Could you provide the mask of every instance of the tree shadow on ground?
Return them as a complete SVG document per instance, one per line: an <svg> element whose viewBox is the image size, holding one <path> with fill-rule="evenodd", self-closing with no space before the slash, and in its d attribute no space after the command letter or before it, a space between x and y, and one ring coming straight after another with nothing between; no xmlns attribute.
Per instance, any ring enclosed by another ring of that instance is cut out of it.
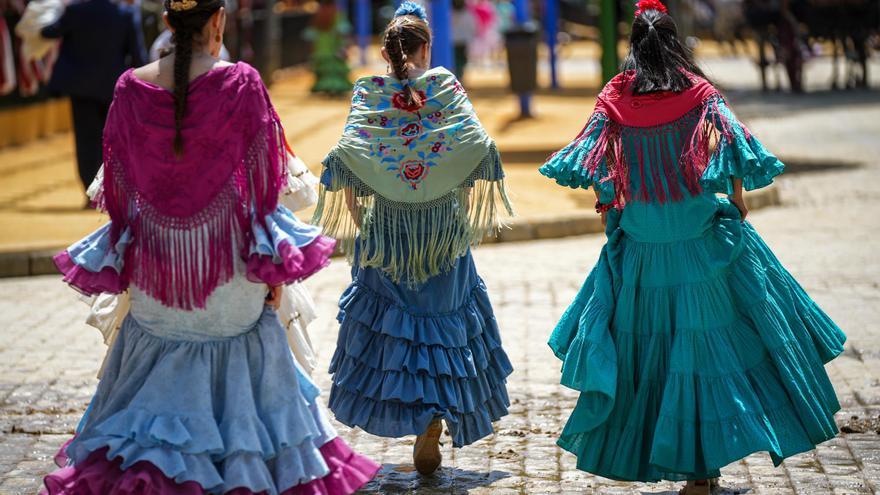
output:
<svg viewBox="0 0 880 495"><path fill-rule="evenodd" d="M759 89L738 90L733 88L724 90L725 96L729 98L735 113L741 118L746 119L759 117L764 118L780 118L803 112L822 110L829 110L839 107L846 107L864 105L880 105L880 92L871 89L829 90L814 91L802 94L796 94L770 91L764 92Z"/></svg>
<svg viewBox="0 0 880 495"><path fill-rule="evenodd" d="M411 493L426 494L443 493L466 494L473 489L488 486L497 481L512 476L508 472L496 470L485 472L467 470L451 467L442 467L432 476L421 476L411 465L391 464L385 463L374 479L363 488L359 493L370 493L393 494Z"/></svg>
<svg viewBox="0 0 880 495"><path fill-rule="evenodd" d="M731 487L721 486L711 493L714 495L746 495L752 493L751 488L743 487L738 488L736 487ZM674 490L652 491L639 491L640 495L679 495L679 488Z"/></svg>
<svg viewBox="0 0 880 495"><path fill-rule="evenodd" d="M533 95L578 98L591 97L595 97L601 88L594 86L572 86L559 88L540 87L532 93ZM477 99L482 98L493 98L516 97L507 84L500 85L469 87L467 88L468 94L471 98Z"/></svg>

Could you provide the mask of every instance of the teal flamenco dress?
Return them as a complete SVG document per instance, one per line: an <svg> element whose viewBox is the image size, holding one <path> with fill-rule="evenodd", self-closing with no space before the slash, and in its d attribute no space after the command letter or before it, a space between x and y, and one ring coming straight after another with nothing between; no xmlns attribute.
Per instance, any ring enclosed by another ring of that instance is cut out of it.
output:
<svg viewBox="0 0 880 495"><path fill-rule="evenodd" d="M628 74L619 75L601 92L596 111L580 136L541 166L540 173L569 188L595 188L602 203L616 205L607 213L607 243L577 296L554 329L548 344L563 363L561 383L581 393L557 444L577 456L577 468L611 479L641 481L717 478L722 467L757 451L768 451L775 465L837 435L834 414L840 406L823 365L842 352L845 336L790 275L748 222L742 222L737 208L714 193L732 193L732 178L741 179L745 190L765 187L784 169L783 164L738 122L715 89L695 77L695 87L683 94L633 96L627 92ZM709 137L717 137L717 147L710 154Z"/></svg>

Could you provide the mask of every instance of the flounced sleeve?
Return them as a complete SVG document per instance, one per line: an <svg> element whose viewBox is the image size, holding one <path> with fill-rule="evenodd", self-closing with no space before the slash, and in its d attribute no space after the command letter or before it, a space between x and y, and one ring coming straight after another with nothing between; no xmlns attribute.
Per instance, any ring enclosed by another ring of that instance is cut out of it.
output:
<svg viewBox="0 0 880 495"><path fill-rule="evenodd" d="M329 259L334 250L336 241L331 238L321 235L321 228L301 222L286 206L279 205L274 212L266 216L260 221L255 217L252 222L253 239L252 239L247 260L247 278L253 282L263 282L273 286L287 284L306 279L329 264Z"/></svg>
<svg viewBox="0 0 880 495"><path fill-rule="evenodd" d="M557 184L575 189L580 188L587 189L594 186L602 203L613 203L615 199L615 194L613 182L607 179L608 175L607 160L604 155L604 147L607 142L605 138L608 132L609 120L605 114L596 112L591 117L581 133L570 143L559 151L553 154L539 170L542 175L555 180Z"/></svg>
<svg viewBox="0 0 880 495"><path fill-rule="evenodd" d="M784 171L784 164L774 155L764 147L762 143L741 124L722 98L717 98L710 107L708 117L713 125L719 130L719 140L715 151L711 157L701 179L704 189L712 192L729 194L733 192L731 178L741 179L746 190L758 189L770 185L775 177Z"/></svg>
<svg viewBox="0 0 880 495"><path fill-rule="evenodd" d="M82 293L89 295L104 293L120 293L128 287L128 281L123 270L125 251L132 241L131 231L126 227L120 234L118 240L114 243L112 239L112 222L108 222L106 225L74 244L54 257L55 264L64 276L64 281Z"/></svg>

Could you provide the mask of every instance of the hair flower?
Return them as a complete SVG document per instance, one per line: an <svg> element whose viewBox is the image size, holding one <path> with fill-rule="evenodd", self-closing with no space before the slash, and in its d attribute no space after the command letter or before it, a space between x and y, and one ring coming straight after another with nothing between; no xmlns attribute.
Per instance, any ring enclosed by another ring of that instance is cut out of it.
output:
<svg viewBox="0 0 880 495"><path fill-rule="evenodd" d="M668 11L665 5L659 0L640 0L637 4L635 14L636 17L640 15L645 11L650 10L656 10L668 15Z"/></svg>
<svg viewBox="0 0 880 495"><path fill-rule="evenodd" d="M417 17L423 21L428 22L428 17L425 8L421 5L412 1L405 1L399 6L395 12L394 17L399 17L409 15Z"/></svg>

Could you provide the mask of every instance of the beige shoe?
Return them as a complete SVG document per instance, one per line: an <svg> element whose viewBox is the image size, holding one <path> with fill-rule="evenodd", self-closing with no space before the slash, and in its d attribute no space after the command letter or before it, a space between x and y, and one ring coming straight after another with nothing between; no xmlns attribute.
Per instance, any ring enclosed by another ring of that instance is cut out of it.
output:
<svg viewBox="0 0 880 495"><path fill-rule="evenodd" d="M717 486L717 480L688 480L686 486L679 491L679 495L710 495L715 487Z"/></svg>
<svg viewBox="0 0 880 495"><path fill-rule="evenodd" d="M416 470L423 475L429 475L435 472L441 464L442 460L442 455L440 449L439 440L443 430L441 420L435 419L429 425L425 432L417 437L414 447L413 454L413 459Z"/></svg>

